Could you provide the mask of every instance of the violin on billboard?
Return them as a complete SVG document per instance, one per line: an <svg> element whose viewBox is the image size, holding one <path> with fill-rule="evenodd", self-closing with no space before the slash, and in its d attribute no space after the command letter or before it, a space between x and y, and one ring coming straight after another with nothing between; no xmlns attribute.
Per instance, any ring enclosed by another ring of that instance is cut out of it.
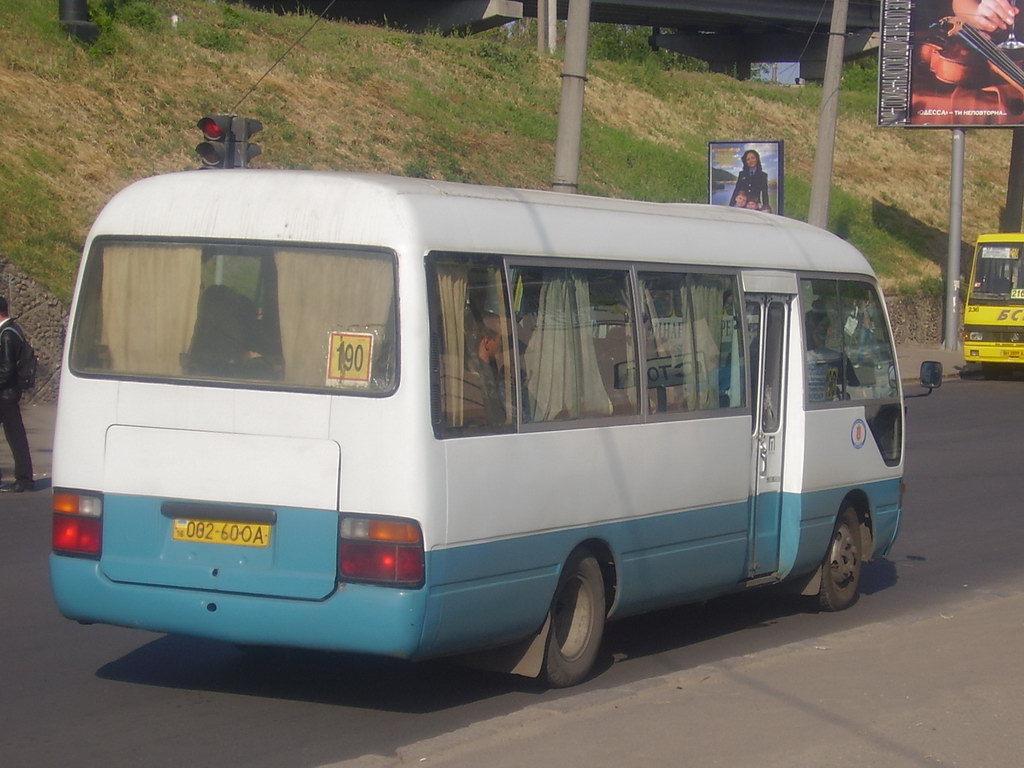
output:
<svg viewBox="0 0 1024 768"><path fill-rule="evenodd" d="M1024 23L1015 0L883 0L879 78L878 125L885 126L930 127L1002 127L1024 125Z"/></svg>

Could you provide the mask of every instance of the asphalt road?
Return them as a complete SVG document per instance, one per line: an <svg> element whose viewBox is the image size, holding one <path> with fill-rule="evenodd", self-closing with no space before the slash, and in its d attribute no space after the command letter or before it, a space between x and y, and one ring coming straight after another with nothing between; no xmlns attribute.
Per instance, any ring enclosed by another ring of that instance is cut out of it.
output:
<svg viewBox="0 0 1024 768"><path fill-rule="evenodd" d="M706 665L768 655L789 644L870 626L875 638L951 604L1019 592L1021 574L1016 426L1024 426L1019 400L1024 380L992 382L971 380L949 383L929 397L908 400L907 495L903 530L891 557L867 566L862 600L852 610L838 614L815 614L787 595L761 591L610 624L596 678L569 691L540 691L527 680L471 670L443 662L415 664L357 657L298 653L283 657L253 657L224 644L103 626L80 626L59 616L50 597L46 567L49 535L48 492L0 497L0 611L5 618L0 636L0 763L4 766L230 766L317 766L373 755L390 756L403 747L540 705L546 711L570 711L582 701ZM737 691L724 690L706 705L725 707ZM794 734L807 725L794 720ZM721 739L731 738L724 724Z"/></svg>

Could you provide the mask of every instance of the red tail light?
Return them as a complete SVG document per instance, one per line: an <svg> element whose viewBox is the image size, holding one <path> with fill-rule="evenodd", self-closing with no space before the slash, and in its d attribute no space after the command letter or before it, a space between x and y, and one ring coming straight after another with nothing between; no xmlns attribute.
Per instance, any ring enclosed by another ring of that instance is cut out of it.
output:
<svg viewBox="0 0 1024 768"><path fill-rule="evenodd" d="M60 554L99 557L102 549L102 499L97 496L55 491L53 501L52 547L55 553Z"/></svg>
<svg viewBox="0 0 1024 768"><path fill-rule="evenodd" d="M417 524L412 522L347 517L342 520L340 531L339 562L339 574L346 580L370 581L398 586L421 586L424 576L424 552L421 532Z"/></svg>

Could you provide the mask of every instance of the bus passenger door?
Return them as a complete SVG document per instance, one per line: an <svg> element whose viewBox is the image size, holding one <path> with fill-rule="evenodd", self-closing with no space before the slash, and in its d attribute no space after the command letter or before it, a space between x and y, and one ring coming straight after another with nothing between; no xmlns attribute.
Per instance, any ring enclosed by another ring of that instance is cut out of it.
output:
<svg viewBox="0 0 1024 768"><path fill-rule="evenodd" d="M786 331L790 309L790 297L778 295L748 295L746 307L747 323L750 331L751 387L754 419L752 446L753 461L747 573L748 578L772 574L778 569L782 484L784 429Z"/></svg>

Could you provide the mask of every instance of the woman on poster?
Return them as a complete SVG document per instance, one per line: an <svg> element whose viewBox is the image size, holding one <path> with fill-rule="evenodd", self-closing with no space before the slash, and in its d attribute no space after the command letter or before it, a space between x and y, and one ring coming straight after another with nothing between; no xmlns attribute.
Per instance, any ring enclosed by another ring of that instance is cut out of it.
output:
<svg viewBox="0 0 1024 768"><path fill-rule="evenodd" d="M768 175L762 168L760 156L756 150L748 149L742 155L742 168L737 177L736 184L729 205L734 207L739 206L770 212L771 208L768 191Z"/></svg>

